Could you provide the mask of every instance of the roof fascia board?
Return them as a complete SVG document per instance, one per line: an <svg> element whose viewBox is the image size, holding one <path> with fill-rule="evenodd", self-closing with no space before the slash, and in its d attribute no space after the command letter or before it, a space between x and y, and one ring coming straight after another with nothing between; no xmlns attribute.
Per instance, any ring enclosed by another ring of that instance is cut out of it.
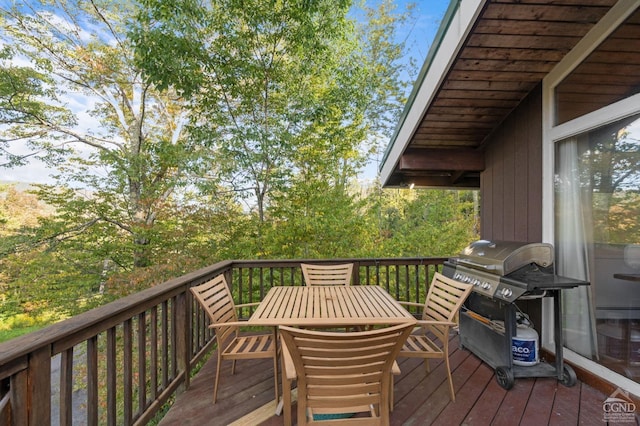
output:
<svg viewBox="0 0 640 426"><path fill-rule="evenodd" d="M395 132L385 153L380 171L381 183L386 183L407 146L413 134L419 125L426 110L449 70L487 0L456 0L451 2L438 32L405 107Z"/></svg>

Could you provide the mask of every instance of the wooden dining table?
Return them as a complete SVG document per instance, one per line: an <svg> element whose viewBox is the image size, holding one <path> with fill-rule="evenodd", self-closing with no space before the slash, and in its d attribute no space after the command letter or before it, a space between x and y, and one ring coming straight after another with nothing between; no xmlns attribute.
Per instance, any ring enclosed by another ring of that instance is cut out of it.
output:
<svg viewBox="0 0 640 426"><path fill-rule="evenodd" d="M374 285L357 286L280 286L272 287L245 324L251 326L275 327L276 331L279 325L319 328L358 327L381 325L416 324L417 319L401 305L382 287ZM288 395L277 403L276 416L281 414L285 404L289 405L285 412L285 425L291 424L290 401L290 390L283 389L283 395ZM283 376L283 386L289 386Z"/></svg>
<svg viewBox="0 0 640 426"><path fill-rule="evenodd" d="M267 326L293 326L326 328L377 325L393 325L407 323L416 323L415 317L403 307L382 287L375 285L354 286L280 286L272 287L249 319L246 325Z"/></svg>

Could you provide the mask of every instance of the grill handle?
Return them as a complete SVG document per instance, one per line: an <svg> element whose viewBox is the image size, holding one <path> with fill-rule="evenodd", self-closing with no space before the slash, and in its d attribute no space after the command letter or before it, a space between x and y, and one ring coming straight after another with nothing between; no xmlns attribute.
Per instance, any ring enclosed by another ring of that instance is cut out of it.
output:
<svg viewBox="0 0 640 426"><path fill-rule="evenodd" d="M474 262L467 259L457 259L457 263L468 266L473 268L480 269L488 271L495 271L499 270L498 265L492 264L483 264Z"/></svg>

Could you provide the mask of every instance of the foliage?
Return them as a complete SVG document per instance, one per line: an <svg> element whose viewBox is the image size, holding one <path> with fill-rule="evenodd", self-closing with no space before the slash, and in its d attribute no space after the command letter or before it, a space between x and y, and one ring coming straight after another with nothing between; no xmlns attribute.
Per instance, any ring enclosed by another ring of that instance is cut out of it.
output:
<svg viewBox="0 0 640 426"><path fill-rule="evenodd" d="M11 7L2 2L2 40L14 50L3 51L0 100L6 126L1 128L5 149L25 141L56 169L55 184L34 186L32 193L7 193L12 202L0 204L2 285L4 319L49 313L65 317L224 259L429 256L453 254L473 238L475 209L470 193L400 191L361 187L354 179L366 160L390 137L405 100L406 76L411 74L412 62L403 62L403 44L395 42L395 28L411 18L410 11L396 13L392 0L381 0L375 8L362 5L363 20L351 18L351 2L334 0L277 2L264 0L207 2L144 0L139 11L136 3L98 1L44 0ZM4 150L5 163L21 161ZM61 99L78 101L73 106L62 104ZM17 120L16 110L30 119Z"/></svg>
<svg viewBox="0 0 640 426"><path fill-rule="evenodd" d="M638 123L638 116L633 116L593 131L582 141L584 149L580 157L581 187L591 189L583 193L584 201L588 206L587 211L591 211L593 224L594 241L603 243L620 244L637 243L640 239L640 226L637 220L640 209L640 173L640 142L632 130L634 123Z"/></svg>
<svg viewBox="0 0 640 426"><path fill-rule="evenodd" d="M148 265L151 261L151 233L165 203L180 188L189 183L186 175L193 161L192 148L184 132L184 101L169 91L161 92L141 79L141 74L132 61L133 54L126 36L126 26L133 13L132 5L120 2L60 0L55 2L36 1L14 6L2 5L3 41L13 46L15 56L30 65L20 68L4 65L4 74L28 73L30 84L22 90L31 102L27 107L13 107L27 118L8 117L8 125L2 129L4 143L19 144L24 138L58 173L55 186L43 186L38 191L38 196L60 212L60 216L44 224L41 231L46 242L59 244L74 240L76 247L86 243L88 251L96 251L95 264L107 259L123 268ZM73 109L59 102L63 96L78 103ZM82 124L80 117L93 120L93 125ZM103 257L115 246L119 246L112 256Z"/></svg>
<svg viewBox="0 0 640 426"><path fill-rule="evenodd" d="M41 138L43 131L39 128L42 120L53 126L70 126L76 124L75 117L65 108L59 105L55 90L51 88L56 83L48 74L26 66L19 66L13 63L14 53L9 46L4 46L0 51L0 167L11 167L25 165L31 157L55 161L64 150L59 146L55 146L56 137L52 135L47 142L41 144L35 143L34 139ZM30 148L35 150L30 153L15 152L9 148L23 142ZM5 18L0 16L0 24L5 25ZM49 99L48 104L40 99ZM41 147L47 148L40 152Z"/></svg>
<svg viewBox="0 0 640 426"><path fill-rule="evenodd" d="M146 0L139 15L140 25L133 32L137 63L146 70L148 78L160 87L172 88L193 99L191 135L210 150L215 167L208 171L215 182L224 182L234 190L257 215L258 244L262 244L263 231L272 225L270 207L276 198L282 200L293 186L315 178L320 182L326 179L327 173L311 174L308 166L326 162L326 168L338 178L345 197L346 184L364 164L368 151L361 148L375 138L385 118L393 119L403 102L400 58L402 47L392 41L394 27L406 17L391 14L390 2L384 1L378 11L368 10L370 26L360 29L347 15L351 2L334 0L275 2L269 0L197 2L181 2L168 8L165 0ZM376 21L377 11L382 16Z"/></svg>
<svg viewBox="0 0 640 426"><path fill-rule="evenodd" d="M471 241L476 240L479 234L478 223L478 204L473 191L435 190L378 190L377 196L368 198L371 203L369 210L372 215L371 220L377 221L379 233L377 239L378 255L391 257L414 256L425 256L446 257L455 255Z"/></svg>

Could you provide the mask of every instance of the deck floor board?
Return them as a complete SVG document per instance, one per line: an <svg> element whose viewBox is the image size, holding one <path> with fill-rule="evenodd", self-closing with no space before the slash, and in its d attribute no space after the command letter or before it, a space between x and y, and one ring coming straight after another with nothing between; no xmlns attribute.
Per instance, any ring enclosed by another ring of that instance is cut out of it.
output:
<svg viewBox="0 0 640 426"><path fill-rule="evenodd" d="M456 402L450 402L445 369L443 361L431 361L431 372L426 374L422 360L401 358L399 362L401 375L395 377L395 405L391 417L391 425L416 426L449 424L480 425L538 425L542 424L561 425L603 425L602 403L608 397L601 392L579 381L574 387L568 388L559 383L553 378L517 378L513 388L507 391L499 386L490 367L468 351L458 349L456 337L451 343L452 352L450 358L456 392ZM270 360L254 360L238 361L235 375L230 375L231 362L224 363L217 404L212 403L216 359L213 353L192 381L188 391L180 395L160 423L161 426L182 426L201 425L224 426L243 418L273 400L272 364ZM283 424L283 417L273 415L263 420L261 426L278 426ZM295 403L292 409L293 424L297 419Z"/></svg>

